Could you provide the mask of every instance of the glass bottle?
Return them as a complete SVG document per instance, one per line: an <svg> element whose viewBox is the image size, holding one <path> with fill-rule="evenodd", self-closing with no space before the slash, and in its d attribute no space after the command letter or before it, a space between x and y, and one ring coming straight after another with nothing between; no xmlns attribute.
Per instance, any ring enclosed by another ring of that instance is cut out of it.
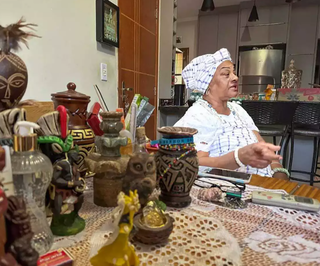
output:
<svg viewBox="0 0 320 266"><path fill-rule="evenodd" d="M138 127L136 130L136 141L135 146L134 153L145 152L147 153L148 152L146 148L146 138L145 127Z"/></svg>
<svg viewBox="0 0 320 266"><path fill-rule="evenodd" d="M39 128L38 124L22 121L17 123L18 133L14 135L14 152L11 158L13 181L15 192L16 195L24 198L30 218L31 227L34 234L32 241L34 247L39 254L44 254L49 251L53 243L53 236L46 217L45 204L46 191L51 181L53 170L51 162L48 157L39 151L37 145L37 135L33 133L33 128Z"/></svg>

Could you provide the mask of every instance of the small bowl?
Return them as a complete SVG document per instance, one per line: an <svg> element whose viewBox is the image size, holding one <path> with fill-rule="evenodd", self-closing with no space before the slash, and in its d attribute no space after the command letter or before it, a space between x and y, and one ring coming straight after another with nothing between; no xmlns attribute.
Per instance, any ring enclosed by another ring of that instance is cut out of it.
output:
<svg viewBox="0 0 320 266"><path fill-rule="evenodd" d="M156 147L152 147L150 143L146 143L146 148L149 153L153 153L154 151L154 153L158 151L159 149Z"/></svg>
<svg viewBox="0 0 320 266"><path fill-rule="evenodd" d="M134 217L134 224L137 228L137 232L134 237L136 240L144 244L151 245L167 242L168 239L173 230L173 226L174 220L172 217L167 214L165 214L165 216L167 220L164 226L160 227L153 227L155 228L148 227L141 223L142 214L140 213Z"/></svg>
<svg viewBox="0 0 320 266"><path fill-rule="evenodd" d="M198 130L194 128L184 127L176 127L167 126L159 128L158 127L158 132L164 134L164 135L179 136L191 136L196 134L197 132L198 134Z"/></svg>

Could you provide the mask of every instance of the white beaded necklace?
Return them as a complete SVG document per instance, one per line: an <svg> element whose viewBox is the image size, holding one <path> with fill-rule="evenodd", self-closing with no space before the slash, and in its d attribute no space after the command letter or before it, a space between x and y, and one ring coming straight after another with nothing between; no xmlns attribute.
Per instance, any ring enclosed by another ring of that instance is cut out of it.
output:
<svg viewBox="0 0 320 266"><path fill-rule="evenodd" d="M198 99L199 103L207 109L219 119L222 124L223 124L227 123L221 119L220 114L219 115L215 109L214 109L210 103L205 100L201 99ZM234 115L236 115L241 122L243 124L244 124L238 113L232 106L229 101L228 103L227 101L227 106L230 110L230 112Z"/></svg>

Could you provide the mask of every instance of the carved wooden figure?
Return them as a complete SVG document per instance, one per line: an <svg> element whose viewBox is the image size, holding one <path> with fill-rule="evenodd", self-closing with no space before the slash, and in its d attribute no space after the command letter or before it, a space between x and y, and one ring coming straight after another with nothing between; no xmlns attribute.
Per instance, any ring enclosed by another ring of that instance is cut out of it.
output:
<svg viewBox="0 0 320 266"><path fill-rule="evenodd" d="M41 150L49 157L53 164L54 171L48 194L49 207L53 214L51 229L54 234L64 236L77 234L85 228L85 221L79 215L79 211L83 203L83 192L86 186L85 181L80 175L76 162L78 161L78 146L74 147L73 139L72 135L68 134L68 117L66 108L63 106L58 106L56 111L42 116L38 121L40 128L37 132L39 136L38 140ZM68 214L62 214L62 207L68 204L74 205L74 210Z"/></svg>

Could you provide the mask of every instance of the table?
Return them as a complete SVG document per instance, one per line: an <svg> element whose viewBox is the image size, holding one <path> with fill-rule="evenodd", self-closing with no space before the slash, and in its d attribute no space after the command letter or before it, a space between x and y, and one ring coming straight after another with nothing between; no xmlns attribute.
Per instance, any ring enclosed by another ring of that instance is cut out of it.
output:
<svg viewBox="0 0 320 266"><path fill-rule="evenodd" d="M304 184L300 186L298 183L279 179L278 178L275 182L274 179L255 175L253 175L251 180L250 185L255 186L256 186L268 189L281 189L286 191L287 193L299 196L308 197L319 200L320 202L320 190L316 187L311 186Z"/></svg>
<svg viewBox="0 0 320 266"><path fill-rule="evenodd" d="M274 265L320 265L320 215L316 213L308 213L287 209L249 204L247 209L241 210L232 210L196 199L200 189L194 186L191 191L192 203L187 209L168 209L169 214L175 219L175 226L167 244L149 246L134 242L142 266L153 265L165 266L220 265L251 265L255 266ZM80 214L86 220L87 224L85 231L73 237L65 238L56 238L54 248L65 247L76 259L75 266L88 266L91 234L103 225L110 216L112 209L99 207L92 203L92 190L88 189L85 193L85 202ZM247 187L247 194L254 190L267 190L271 188L288 193L316 198L320 197L320 190L304 185L299 187L297 183L271 178L255 176Z"/></svg>

